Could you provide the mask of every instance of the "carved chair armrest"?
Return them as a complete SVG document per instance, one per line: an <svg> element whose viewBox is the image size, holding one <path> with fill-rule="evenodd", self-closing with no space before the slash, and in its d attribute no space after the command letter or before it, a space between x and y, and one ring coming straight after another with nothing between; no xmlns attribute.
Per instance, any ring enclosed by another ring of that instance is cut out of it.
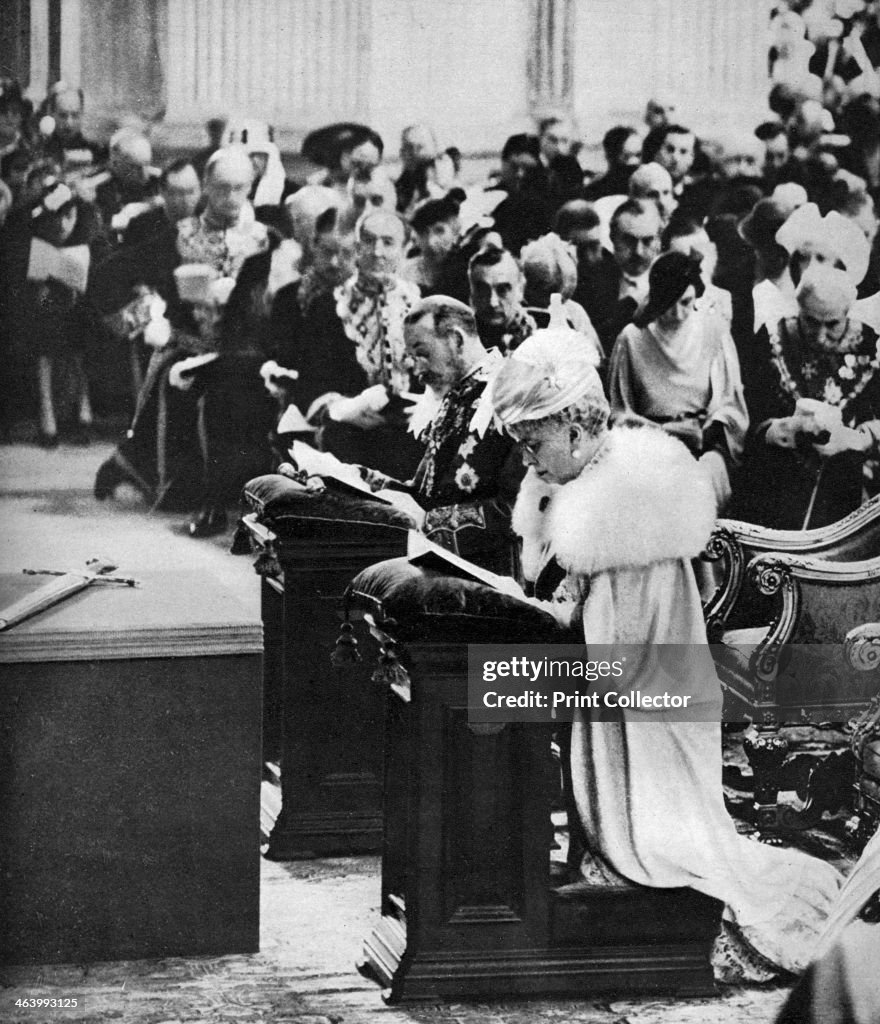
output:
<svg viewBox="0 0 880 1024"><path fill-rule="evenodd" d="M835 561L862 559L880 555L880 496L876 496L843 519L818 529L802 530L776 530L732 519L719 519L702 558L709 562L720 562L723 570L722 580L705 605L704 612L710 640L719 639L742 592L747 567L752 558L766 552L780 552Z"/></svg>
<svg viewBox="0 0 880 1024"><path fill-rule="evenodd" d="M864 544L859 544L857 549L866 553L862 557L880 554L880 494L863 504L844 518L822 527L804 530L779 530L731 519L719 519L716 528L725 530L733 534L742 544L758 553L762 551L777 551L822 557L831 560L840 560L839 556L851 551L855 542L864 537Z"/></svg>
<svg viewBox="0 0 880 1024"><path fill-rule="evenodd" d="M880 668L880 622L862 624L852 629L847 633L844 644L845 655L848 665L856 671L872 671Z"/></svg>

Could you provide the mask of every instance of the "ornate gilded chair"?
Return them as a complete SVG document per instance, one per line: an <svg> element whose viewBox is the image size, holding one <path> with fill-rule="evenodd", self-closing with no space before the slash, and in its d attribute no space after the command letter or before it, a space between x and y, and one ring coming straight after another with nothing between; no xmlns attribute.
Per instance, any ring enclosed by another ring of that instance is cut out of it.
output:
<svg viewBox="0 0 880 1024"><path fill-rule="evenodd" d="M835 691L835 683L826 683L821 694L813 687L799 693L779 675L780 662L789 663L792 645L834 643L837 665L825 667L835 677L853 674L838 647L846 630L872 616L866 606L860 619L857 610L840 603L844 594L849 602L857 583L848 571L860 572L862 563L880 556L880 495L838 522L816 530L781 531L733 520L719 520L703 557L704 567L715 574L715 585L708 587L704 610L709 638L717 646L719 676L725 688L725 718L727 722L748 721L756 727L747 733L745 747L754 772L756 817L766 830L780 824L776 806L784 762L806 800L801 815L782 814L789 826L807 827L840 788L836 775L846 770L846 759L836 756L817 776L815 759L792 766L788 742L779 734L779 724L838 721L864 707L864 696L852 682L839 691L853 699L836 702L828 695ZM820 594L826 602L822 622L834 621L834 628L816 633L811 617ZM803 577L787 573L786 565L809 565L818 572ZM830 579L821 585L818 561L829 567ZM801 588L809 589L809 598L802 608ZM804 659L801 655L799 672L804 673ZM814 658L813 673L818 670L819 659ZM834 571L834 565L844 568L843 574ZM820 639L820 635L834 636L834 640ZM778 563L779 573L769 567Z"/></svg>
<svg viewBox="0 0 880 1024"><path fill-rule="evenodd" d="M852 736L852 750L856 760L855 803L855 814L848 824L848 830L857 848L861 849L876 831L880 822L880 621L856 627L848 633L845 642L846 657L851 667L857 671L869 673L873 683L875 694L869 706L854 724Z"/></svg>
<svg viewBox="0 0 880 1024"><path fill-rule="evenodd" d="M845 656L844 642L849 631L872 617L880 606L880 556L856 561L836 561L775 551L753 557L744 573L744 585L767 602L762 615L766 624L726 629L713 647L718 675L725 689L725 720L751 722L755 727L746 734L745 748L754 772L756 820L763 829L810 826L837 800L853 767L849 751L836 752L822 763L789 756L789 743L779 731L782 724L814 725L845 722L865 709L876 692L876 683L865 673L855 670ZM777 805L778 790L796 788L806 793L806 803L798 814ZM798 778L796 785L785 784Z"/></svg>

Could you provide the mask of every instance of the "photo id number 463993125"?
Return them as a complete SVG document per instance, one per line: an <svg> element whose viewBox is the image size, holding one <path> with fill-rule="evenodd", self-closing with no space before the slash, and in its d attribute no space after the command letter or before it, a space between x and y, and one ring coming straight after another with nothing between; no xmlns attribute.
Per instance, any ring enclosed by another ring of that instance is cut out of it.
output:
<svg viewBox="0 0 880 1024"><path fill-rule="evenodd" d="M81 1001L75 997L28 997L26 998L19 998L14 1001L14 1005L20 1009L75 1009L81 1007Z"/></svg>

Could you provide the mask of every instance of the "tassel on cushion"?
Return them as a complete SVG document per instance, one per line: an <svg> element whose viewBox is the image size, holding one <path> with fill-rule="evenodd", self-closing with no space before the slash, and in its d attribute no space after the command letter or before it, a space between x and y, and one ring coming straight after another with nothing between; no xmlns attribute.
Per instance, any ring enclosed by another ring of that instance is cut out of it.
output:
<svg viewBox="0 0 880 1024"><path fill-rule="evenodd" d="M340 633L330 657L331 663L334 667L339 667L361 661L361 656L358 650L358 642L354 635L353 625L346 619L341 628Z"/></svg>
<svg viewBox="0 0 880 1024"><path fill-rule="evenodd" d="M400 662L394 641L388 640L383 644L378 664L371 677L371 681L380 685L396 689L409 689L410 679L406 670Z"/></svg>

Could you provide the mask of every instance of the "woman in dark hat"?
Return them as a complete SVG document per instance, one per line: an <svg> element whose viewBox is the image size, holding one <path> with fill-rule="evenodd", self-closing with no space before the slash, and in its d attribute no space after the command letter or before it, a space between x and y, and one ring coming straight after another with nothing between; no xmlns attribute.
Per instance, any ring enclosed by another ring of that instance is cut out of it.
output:
<svg viewBox="0 0 880 1024"><path fill-rule="evenodd" d="M418 285L424 297L437 293L446 260L458 241L461 229L459 211L466 194L460 189L454 189L442 198L427 199L416 207L410 219L410 224L418 239L418 254L406 260L401 271L402 277Z"/></svg>
<svg viewBox="0 0 880 1024"><path fill-rule="evenodd" d="M649 296L634 320L619 336L611 357L608 385L612 416L619 420L633 417L653 422L680 439L711 474L720 504L729 496L728 474L731 465L739 459L748 423L736 351L724 321L714 313L695 311L695 301L705 291L697 259L672 251L660 256L649 270Z"/></svg>

